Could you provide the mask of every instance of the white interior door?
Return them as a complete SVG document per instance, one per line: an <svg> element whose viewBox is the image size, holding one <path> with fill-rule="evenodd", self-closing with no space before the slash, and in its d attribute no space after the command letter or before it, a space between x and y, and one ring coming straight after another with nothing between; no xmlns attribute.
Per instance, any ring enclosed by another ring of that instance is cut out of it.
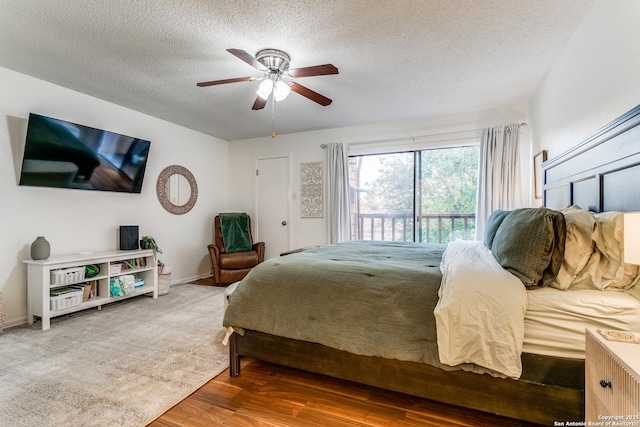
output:
<svg viewBox="0 0 640 427"><path fill-rule="evenodd" d="M256 235L257 241L265 241L265 260L278 256L283 252L290 250L290 203L289 199L290 191L290 162L288 157L257 159L256 188L257 207L256 211L257 221Z"/></svg>

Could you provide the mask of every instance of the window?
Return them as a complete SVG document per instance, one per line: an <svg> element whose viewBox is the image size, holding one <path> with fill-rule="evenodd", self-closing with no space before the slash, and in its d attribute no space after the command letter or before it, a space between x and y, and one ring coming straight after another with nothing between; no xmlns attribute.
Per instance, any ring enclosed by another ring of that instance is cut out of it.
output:
<svg viewBox="0 0 640 427"><path fill-rule="evenodd" d="M446 243L458 239L473 239L475 235L475 218L479 149L477 145L384 154L349 156L351 219L352 240L415 241L429 243Z"/></svg>

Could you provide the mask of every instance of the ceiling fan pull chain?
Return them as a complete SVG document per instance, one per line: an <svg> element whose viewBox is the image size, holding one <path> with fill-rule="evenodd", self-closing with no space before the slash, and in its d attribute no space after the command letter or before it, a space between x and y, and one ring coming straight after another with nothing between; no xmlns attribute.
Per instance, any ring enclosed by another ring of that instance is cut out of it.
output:
<svg viewBox="0 0 640 427"><path fill-rule="evenodd" d="M275 99L272 95L271 100L272 98L272 139L275 139Z"/></svg>

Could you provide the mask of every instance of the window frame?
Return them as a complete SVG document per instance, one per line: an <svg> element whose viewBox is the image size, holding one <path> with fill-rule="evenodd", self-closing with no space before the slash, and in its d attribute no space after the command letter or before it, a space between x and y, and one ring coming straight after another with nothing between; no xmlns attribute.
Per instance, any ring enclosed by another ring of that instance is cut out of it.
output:
<svg viewBox="0 0 640 427"><path fill-rule="evenodd" d="M422 194L422 181L420 178L422 167L422 157L421 152L426 151L453 148L478 147L478 163L480 160L480 135L469 138L462 138L444 142L428 144L414 144L414 147L397 150L400 146L396 145L388 146L386 149L381 146L374 146L369 144L365 147L355 147L359 149L353 149L349 146L348 158L379 155L392 154L413 153L413 180L412 197L413 199L411 217L413 219L412 230L412 241L422 243L422 226L421 221L422 199L417 195ZM352 212L352 225L354 224L356 212ZM356 237L356 230L352 230L351 237ZM355 204L359 206L359 199Z"/></svg>

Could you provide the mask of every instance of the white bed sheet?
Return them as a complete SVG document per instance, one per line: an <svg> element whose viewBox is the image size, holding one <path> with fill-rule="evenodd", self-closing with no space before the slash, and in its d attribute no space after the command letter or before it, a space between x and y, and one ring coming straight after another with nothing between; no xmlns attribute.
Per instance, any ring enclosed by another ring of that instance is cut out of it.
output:
<svg viewBox="0 0 640 427"><path fill-rule="evenodd" d="M525 328L523 352L544 355L584 359L585 335L585 327L592 327L640 332L640 300L625 291L575 290L564 291L552 288L542 288L527 291L528 307L525 313Z"/></svg>
<svg viewBox="0 0 640 427"><path fill-rule="evenodd" d="M478 372L476 365L485 369L495 376L519 378L522 372L521 357L524 332L523 318L527 305L527 291L518 278L500 266L488 248L481 241L456 241L449 243L443 255L440 267L443 277L438 294L439 300L434 311L436 323L438 349L440 362L444 364Z"/></svg>

